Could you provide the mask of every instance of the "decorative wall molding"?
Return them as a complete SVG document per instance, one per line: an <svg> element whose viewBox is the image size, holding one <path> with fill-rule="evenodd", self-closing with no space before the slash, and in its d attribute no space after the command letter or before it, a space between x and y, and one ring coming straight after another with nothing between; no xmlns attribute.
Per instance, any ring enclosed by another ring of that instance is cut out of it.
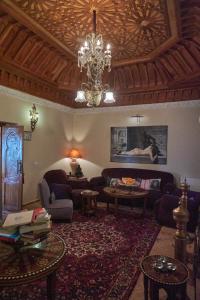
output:
<svg viewBox="0 0 200 300"><path fill-rule="evenodd" d="M186 101L168 102L163 103L145 104L128 106L108 107L87 108L85 109L73 109L73 113L76 115L81 114L86 114L101 113L124 112L129 111L148 110L158 110L162 109L181 108L196 108L194 107L200 108L200 99L195 100Z"/></svg>
<svg viewBox="0 0 200 300"><path fill-rule="evenodd" d="M58 110L58 111L71 113L75 115L84 114L92 114L120 112L144 110L155 110L177 108L200 108L200 99L194 100L185 101L169 102L162 103L146 104L128 106L108 107L85 108L79 109L71 108L48 100L43 98L38 97L22 92L0 85L0 94L14 97L21 101L32 103L54 109Z"/></svg>
<svg viewBox="0 0 200 300"><path fill-rule="evenodd" d="M55 109L59 111L66 112L72 112L75 110L71 108L45 99L43 98L37 97L24 92L19 91L3 86L0 85L0 94L14 97L18 99L19 100L30 103L34 103L38 105L44 106L50 108Z"/></svg>

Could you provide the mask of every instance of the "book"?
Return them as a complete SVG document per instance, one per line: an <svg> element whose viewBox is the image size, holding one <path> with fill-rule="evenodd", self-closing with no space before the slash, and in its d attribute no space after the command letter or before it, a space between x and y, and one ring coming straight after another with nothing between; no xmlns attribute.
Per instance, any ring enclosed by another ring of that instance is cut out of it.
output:
<svg viewBox="0 0 200 300"><path fill-rule="evenodd" d="M10 236L11 234L15 234L17 231L17 227L10 227L6 228L0 227L0 236Z"/></svg>
<svg viewBox="0 0 200 300"><path fill-rule="evenodd" d="M20 239L20 235L17 231L15 234L10 234L10 236L0 236L0 241L4 241L13 243L19 240Z"/></svg>
<svg viewBox="0 0 200 300"><path fill-rule="evenodd" d="M26 224L31 223L33 215L33 210L29 210L31 211L23 211L15 213L11 213L7 215L5 220L2 226L4 228L10 227L13 226L17 226Z"/></svg>
<svg viewBox="0 0 200 300"><path fill-rule="evenodd" d="M39 230L34 232L29 232L23 233L21 234L21 238L25 238L31 240L37 239L39 238L46 237L47 235L50 231L49 229L45 230L43 228L43 231Z"/></svg>
<svg viewBox="0 0 200 300"><path fill-rule="evenodd" d="M32 222L35 223L40 223L48 221L50 219L50 215L47 212L45 208L37 208L35 209L34 209L32 218Z"/></svg>
<svg viewBox="0 0 200 300"><path fill-rule="evenodd" d="M19 230L20 234L31 232L46 230L50 230L51 228L51 221L47 221L46 223L34 224L29 224L20 226Z"/></svg>
<svg viewBox="0 0 200 300"><path fill-rule="evenodd" d="M50 220L50 216L45 209L46 208L35 208L37 209L27 211L23 211L15 213L11 213L7 215L5 220L2 226L4 228L23 225L31 223L45 223Z"/></svg>
<svg viewBox="0 0 200 300"><path fill-rule="evenodd" d="M27 244L34 244L39 243L43 241L47 238L47 235L44 236L36 239L31 239L33 240L24 237L23 236L20 240Z"/></svg>

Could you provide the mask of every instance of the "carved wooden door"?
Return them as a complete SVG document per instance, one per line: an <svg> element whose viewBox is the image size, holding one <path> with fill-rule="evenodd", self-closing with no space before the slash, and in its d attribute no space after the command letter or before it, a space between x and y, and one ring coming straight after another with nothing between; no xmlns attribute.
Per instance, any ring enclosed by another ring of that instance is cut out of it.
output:
<svg viewBox="0 0 200 300"><path fill-rule="evenodd" d="M2 129L2 195L3 209L6 210L16 211L21 209L22 204L22 200L23 172L23 126L3 126Z"/></svg>

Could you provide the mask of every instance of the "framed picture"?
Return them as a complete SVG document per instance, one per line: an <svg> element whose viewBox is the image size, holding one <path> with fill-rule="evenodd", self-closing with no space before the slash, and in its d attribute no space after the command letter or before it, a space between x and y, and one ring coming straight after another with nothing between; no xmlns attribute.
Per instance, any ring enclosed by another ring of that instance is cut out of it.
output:
<svg viewBox="0 0 200 300"><path fill-rule="evenodd" d="M24 131L24 141L31 141L32 137L32 132L30 131Z"/></svg>
<svg viewBox="0 0 200 300"><path fill-rule="evenodd" d="M111 147L110 162L120 162L148 164L167 164L167 144L168 130L168 126L140 126L136 127L111 127Z"/></svg>

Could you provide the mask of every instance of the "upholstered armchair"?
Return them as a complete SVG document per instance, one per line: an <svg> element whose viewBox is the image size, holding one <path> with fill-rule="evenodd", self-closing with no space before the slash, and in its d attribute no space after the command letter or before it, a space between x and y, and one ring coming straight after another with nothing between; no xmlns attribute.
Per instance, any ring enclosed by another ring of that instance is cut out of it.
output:
<svg viewBox="0 0 200 300"><path fill-rule="evenodd" d="M73 203L71 199L55 199L55 197L54 193L51 193L48 185L46 180L44 178L40 184L39 182L39 188L41 201L42 205L48 212L53 220L65 219L72 220L73 210Z"/></svg>
<svg viewBox="0 0 200 300"><path fill-rule="evenodd" d="M56 170L51 170L47 171L44 175L44 179L47 181L50 191L54 193L56 197L56 199L69 197L73 201L74 207L75 208L79 208L81 204L81 192L86 189L89 189L89 184L87 179L85 178L82 179L78 178L74 178L74 180L73 180L68 176L64 170L60 169L54 169Z"/></svg>

